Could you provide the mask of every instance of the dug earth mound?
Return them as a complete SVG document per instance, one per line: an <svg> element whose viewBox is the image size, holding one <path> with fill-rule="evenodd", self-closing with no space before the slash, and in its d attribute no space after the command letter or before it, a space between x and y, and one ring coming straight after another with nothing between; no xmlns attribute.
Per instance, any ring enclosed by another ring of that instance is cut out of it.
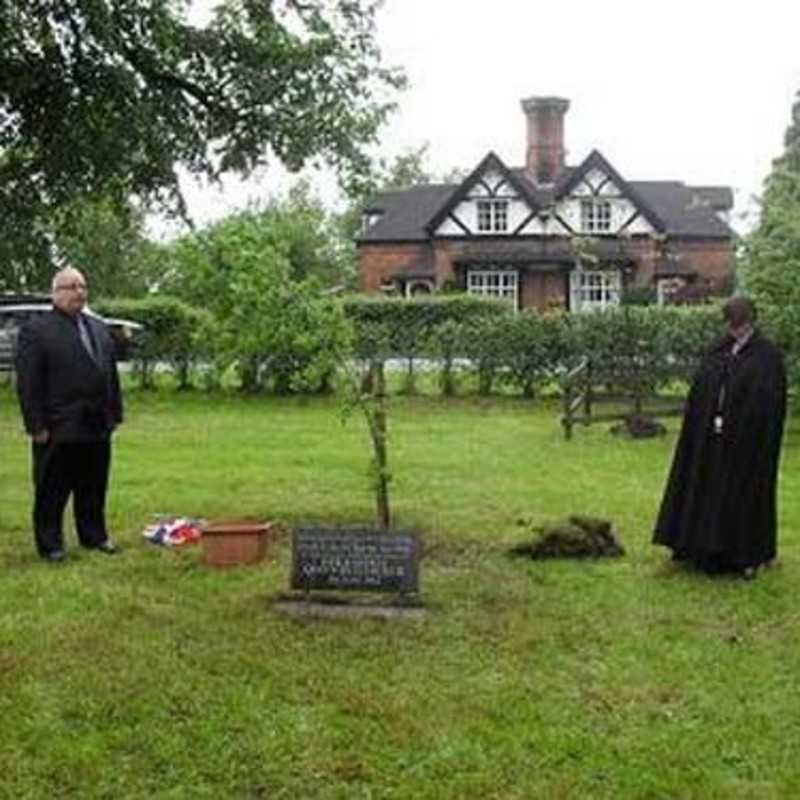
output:
<svg viewBox="0 0 800 800"><path fill-rule="evenodd" d="M625 555L624 548L615 535L611 521L584 515L571 515L565 519L552 525L534 526L526 519L519 520L518 524L526 526L534 534L533 538L511 548L510 555L535 559L558 558L618 557Z"/></svg>

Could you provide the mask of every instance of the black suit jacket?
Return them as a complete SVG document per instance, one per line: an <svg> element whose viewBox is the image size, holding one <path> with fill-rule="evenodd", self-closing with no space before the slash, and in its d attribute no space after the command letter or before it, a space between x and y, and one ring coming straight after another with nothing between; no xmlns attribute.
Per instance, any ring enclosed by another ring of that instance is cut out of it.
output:
<svg viewBox="0 0 800 800"><path fill-rule="evenodd" d="M101 321L82 314L94 346L95 360L90 356L81 339L76 320L56 308L25 324L20 330L16 350L17 392L26 430L32 434L48 429L52 441L60 442L105 439L122 420L122 405L118 374L112 338Z"/></svg>

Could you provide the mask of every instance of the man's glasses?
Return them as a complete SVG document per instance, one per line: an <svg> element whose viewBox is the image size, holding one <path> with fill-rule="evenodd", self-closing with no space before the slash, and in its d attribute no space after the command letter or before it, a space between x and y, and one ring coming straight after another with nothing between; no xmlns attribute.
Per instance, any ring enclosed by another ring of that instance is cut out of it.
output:
<svg viewBox="0 0 800 800"><path fill-rule="evenodd" d="M86 283L76 281L76 282L65 284L56 285L55 290L59 291L63 290L72 291L76 291L81 290L86 291L88 287Z"/></svg>

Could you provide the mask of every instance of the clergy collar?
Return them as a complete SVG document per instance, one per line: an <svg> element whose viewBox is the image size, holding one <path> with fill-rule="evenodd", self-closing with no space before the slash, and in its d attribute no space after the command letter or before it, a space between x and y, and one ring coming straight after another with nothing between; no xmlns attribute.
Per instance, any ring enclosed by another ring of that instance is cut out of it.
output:
<svg viewBox="0 0 800 800"><path fill-rule="evenodd" d="M737 354L749 343L753 336L755 331L754 327L752 325L738 337L733 337L732 351L733 355Z"/></svg>

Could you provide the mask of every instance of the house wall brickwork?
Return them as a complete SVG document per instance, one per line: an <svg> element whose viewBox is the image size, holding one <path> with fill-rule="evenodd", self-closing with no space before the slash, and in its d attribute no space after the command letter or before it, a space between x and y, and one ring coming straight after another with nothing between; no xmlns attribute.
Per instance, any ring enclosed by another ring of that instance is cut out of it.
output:
<svg viewBox="0 0 800 800"><path fill-rule="evenodd" d="M425 264L432 266L436 287L451 283L462 289L466 288L466 271L458 262L472 242L453 240L435 240L429 243L359 245L358 254L360 284L363 292L378 293L382 284L390 282L410 266ZM724 292L729 289L733 275L734 256L730 244L724 240L693 240L669 241L667 245L669 252L677 256L682 266L696 271L698 281L708 282L713 292ZM519 304L521 309L532 308L542 311L558 307L567 307L568 282L564 271L555 271L549 266L539 272L520 266ZM656 266L661 258L663 245L650 237L625 240L625 253L635 265L628 279L630 285L656 287Z"/></svg>
<svg viewBox="0 0 800 800"><path fill-rule="evenodd" d="M358 268L360 288L362 292L373 293L380 291L381 285L385 283L391 283L392 276L409 268L423 264L430 264L431 256L431 246L425 242L418 244L394 244L360 245L358 249Z"/></svg>
<svg viewBox="0 0 800 800"><path fill-rule="evenodd" d="M527 119L527 133L526 166L533 179L545 183L550 183L556 180L564 166L565 153L564 142L564 116L569 107L569 101L563 98L551 97L533 97L522 101L522 107Z"/></svg>
<svg viewBox="0 0 800 800"><path fill-rule="evenodd" d="M436 285L441 286L446 283L456 281L460 287L464 287L464 282L458 283L459 276L457 275L454 263L454 250L458 252L458 243L452 243L448 241L440 241L434 243L432 247L433 251L433 262L436 279Z"/></svg>
<svg viewBox="0 0 800 800"><path fill-rule="evenodd" d="M694 239L688 240L670 239L666 244L669 253L677 257L678 262L686 268L694 271L699 281L708 281L713 292L723 292L729 289L733 277L734 257L731 245L728 241L716 239ZM648 239L633 240L626 244L626 249L638 265L633 278L633 284L640 286L654 286L656 278L656 265L661 255L662 245L654 240Z"/></svg>
<svg viewBox="0 0 800 800"><path fill-rule="evenodd" d="M681 253L697 272L700 280L705 279L710 280L712 291L723 293L731 289L734 275L735 259L732 246L729 242L717 240L693 240L674 244L673 249Z"/></svg>

